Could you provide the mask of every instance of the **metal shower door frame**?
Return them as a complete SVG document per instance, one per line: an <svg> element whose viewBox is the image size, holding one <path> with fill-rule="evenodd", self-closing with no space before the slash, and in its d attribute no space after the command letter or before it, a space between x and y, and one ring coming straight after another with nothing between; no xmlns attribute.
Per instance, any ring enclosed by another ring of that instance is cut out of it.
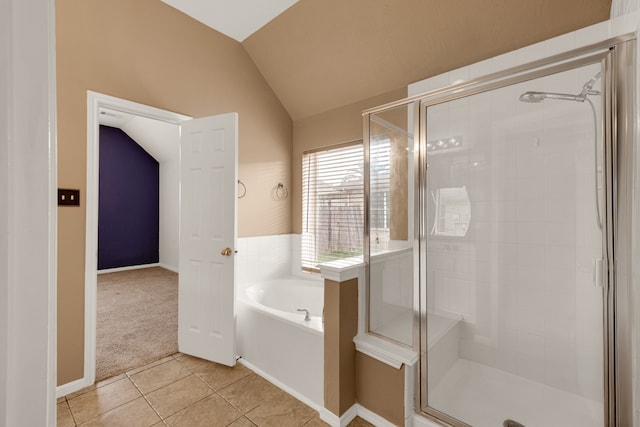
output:
<svg viewBox="0 0 640 427"><path fill-rule="evenodd" d="M417 139L415 152L419 153L415 158L418 184L415 210L417 250L419 277L415 284L418 318L416 336L420 355L416 387L416 409L421 414L454 427L465 427L470 425L428 406L427 373L428 352L427 347L426 246L427 178L426 115L428 107L461 98L592 64L601 64L603 76L604 116L603 164L605 211L602 235L604 266L604 331L604 403L605 427L632 425L632 413L632 366L630 340L632 329L629 323L632 319L629 304L630 297L631 197L633 162L633 125L632 114L634 90L622 89L620 82L633 82L635 41L627 38L614 40L491 75L485 78L414 97L419 107L414 109Z"/></svg>

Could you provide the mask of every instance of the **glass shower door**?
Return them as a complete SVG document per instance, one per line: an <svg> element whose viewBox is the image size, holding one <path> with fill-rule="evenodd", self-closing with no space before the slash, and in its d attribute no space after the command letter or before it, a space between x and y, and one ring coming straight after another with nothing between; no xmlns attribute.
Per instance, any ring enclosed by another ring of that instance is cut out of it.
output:
<svg viewBox="0 0 640 427"><path fill-rule="evenodd" d="M517 426L603 426L605 394L602 253L603 232L600 225L603 214L602 171L604 89L601 63L596 63L466 96L423 103L423 146L425 166L422 198L423 288L426 293L423 310L422 384L427 413L456 425L471 425L475 427Z"/></svg>

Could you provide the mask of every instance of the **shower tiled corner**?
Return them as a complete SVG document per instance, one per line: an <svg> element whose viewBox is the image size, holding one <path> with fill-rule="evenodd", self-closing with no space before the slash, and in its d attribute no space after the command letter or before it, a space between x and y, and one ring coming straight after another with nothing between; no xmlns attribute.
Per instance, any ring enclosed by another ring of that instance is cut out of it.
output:
<svg viewBox="0 0 640 427"><path fill-rule="evenodd" d="M319 417L317 412L245 367L241 365L231 368L179 353L172 356L98 383L57 400L57 427L93 426L112 427L183 426L194 427L203 426L264 427L274 426L309 427L328 426ZM372 425L357 417L350 425L361 427Z"/></svg>

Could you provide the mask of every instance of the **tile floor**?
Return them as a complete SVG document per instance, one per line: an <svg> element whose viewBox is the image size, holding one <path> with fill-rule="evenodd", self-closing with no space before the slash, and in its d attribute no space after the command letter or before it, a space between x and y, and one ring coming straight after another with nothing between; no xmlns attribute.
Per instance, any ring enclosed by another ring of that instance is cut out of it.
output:
<svg viewBox="0 0 640 427"><path fill-rule="evenodd" d="M203 426L258 427L296 427L300 426L311 427L327 426L314 410L240 364L232 368L178 353L140 368L105 380L79 391L57 399L57 427L89 426L118 427L176 426L197 427ZM349 426L354 427L365 427L373 425L357 417Z"/></svg>

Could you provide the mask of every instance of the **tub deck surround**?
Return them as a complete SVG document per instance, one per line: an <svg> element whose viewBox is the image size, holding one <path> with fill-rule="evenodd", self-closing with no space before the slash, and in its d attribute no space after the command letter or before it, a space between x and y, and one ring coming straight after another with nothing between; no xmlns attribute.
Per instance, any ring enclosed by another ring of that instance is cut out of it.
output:
<svg viewBox="0 0 640 427"><path fill-rule="evenodd" d="M244 285L238 296L237 310L238 334L238 348L241 362L315 409L319 410L323 404L323 329L322 318L323 296L323 285L321 280L306 280L294 277L285 277L277 279L258 281L251 285ZM310 320L305 320L305 313L297 312L298 308L308 309L310 313Z"/></svg>
<svg viewBox="0 0 640 427"><path fill-rule="evenodd" d="M325 279L324 293L325 297L325 324L324 347L324 406L332 413L340 417L356 403L355 378L355 347L352 341L357 332L357 315L358 283L356 278L341 282Z"/></svg>
<svg viewBox="0 0 640 427"><path fill-rule="evenodd" d="M413 365L417 359L417 354L410 349L402 347L368 334L364 333L363 316L359 315L359 311L365 308L362 278L365 265L359 257L319 265L325 283L324 388L325 397L324 404L325 409L320 415L323 420L333 426L344 426L357 415L383 426L403 426L410 422L414 406L406 404L413 401L413 390L406 387L413 382Z"/></svg>

